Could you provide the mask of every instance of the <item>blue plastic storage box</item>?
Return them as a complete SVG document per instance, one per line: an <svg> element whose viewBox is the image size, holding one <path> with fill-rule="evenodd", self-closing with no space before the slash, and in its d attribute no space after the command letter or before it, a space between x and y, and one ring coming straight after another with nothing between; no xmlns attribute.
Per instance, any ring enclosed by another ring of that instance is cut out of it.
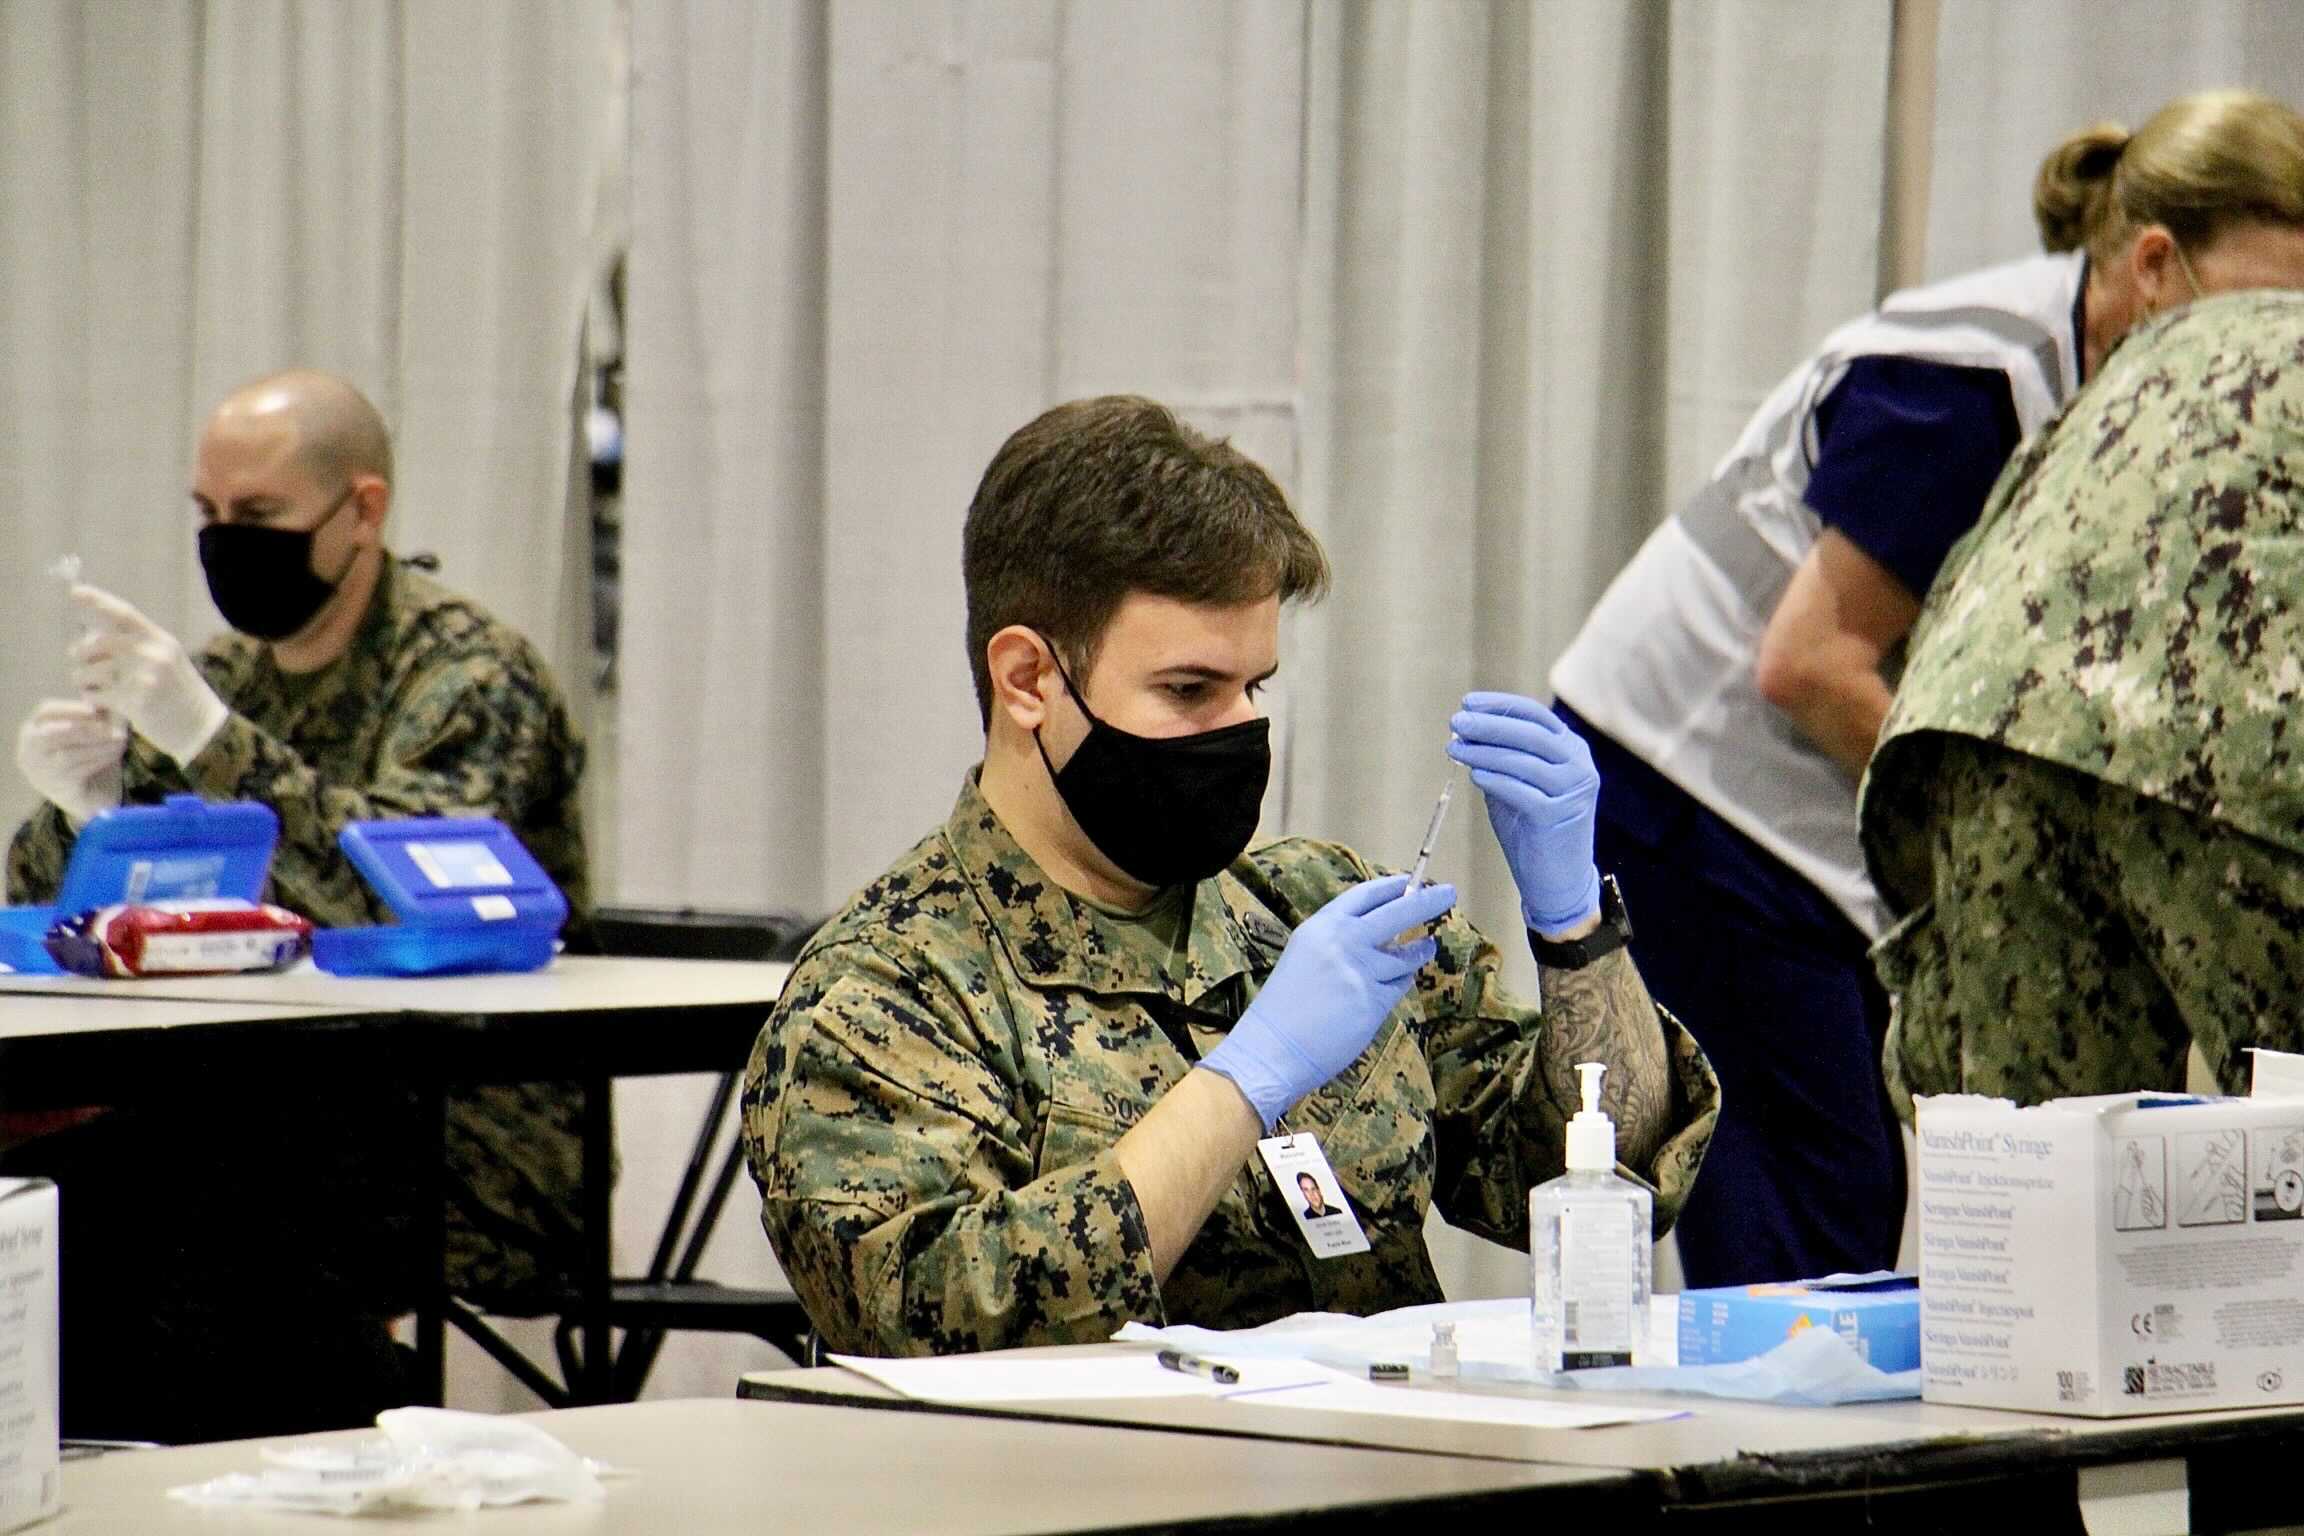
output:
<svg viewBox="0 0 2304 1536"><path fill-rule="evenodd" d="M569 908L565 897L511 830L495 818L410 818L350 823L339 834L339 846L394 914L395 924L316 930L312 946L315 965L332 974L367 976L420 976L532 971L549 964Z"/></svg>
<svg viewBox="0 0 2304 1536"><path fill-rule="evenodd" d="M0 964L21 973L59 974L60 968L44 948L43 938L56 919L118 903L225 898L255 902L261 897L278 833L278 818L268 806L253 802L206 803L194 794L169 795L161 805L123 807L98 813L85 824L75 840L56 901L52 905L0 908Z"/></svg>

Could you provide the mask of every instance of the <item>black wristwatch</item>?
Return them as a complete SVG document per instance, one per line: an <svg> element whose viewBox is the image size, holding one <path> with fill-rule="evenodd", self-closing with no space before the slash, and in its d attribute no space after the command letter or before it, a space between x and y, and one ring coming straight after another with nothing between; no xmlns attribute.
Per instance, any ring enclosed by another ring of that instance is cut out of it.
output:
<svg viewBox="0 0 2304 1536"><path fill-rule="evenodd" d="M1613 876L1604 876L1602 881L1599 926L1580 938L1560 941L1547 940L1531 928L1528 933L1531 949L1539 965L1558 970L1579 969L1625 946L1633 932L1619 888Z"/></svg>

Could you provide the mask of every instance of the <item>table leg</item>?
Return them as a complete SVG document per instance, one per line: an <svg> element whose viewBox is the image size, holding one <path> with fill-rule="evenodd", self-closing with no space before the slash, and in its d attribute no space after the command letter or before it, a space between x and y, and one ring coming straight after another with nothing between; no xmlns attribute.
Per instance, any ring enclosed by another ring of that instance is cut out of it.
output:
<svg viewBox="0 0 2304 1536"><path fill-rule="evenodd" d="M415 1318L416 1387L417 1402L436 1407L444 1404L446 1311L449 1304L445 1207L449 1177L445 1136L447 1087L437 1074L429 1074L417 1091L418 1111L414 1118L418 1146L409 1166L418 1170L415 1200L416 1235L430 1261L425 1266L426 1277Z"/></svg>
<svg viewBox="0 0 2304 1536"><path fill-rule="evenodd" d="M577 1403L602 1403L614 1400L614 1379L610 1316L612 1273L612 1191L614 1160L614 1131L612 1109L612 1080L603 1076L586 1080L583 1114L582 1162L585 1259L583 1313L580 1322L582 1380L570 1383L572 1396Z"/></svg>

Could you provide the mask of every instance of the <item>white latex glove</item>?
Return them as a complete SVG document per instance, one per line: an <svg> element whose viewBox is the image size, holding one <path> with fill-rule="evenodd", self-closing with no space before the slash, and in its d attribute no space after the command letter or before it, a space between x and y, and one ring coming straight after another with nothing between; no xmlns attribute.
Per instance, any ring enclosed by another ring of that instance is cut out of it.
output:
<svg viewBox="0 0 2304 1536"><path fill-rule="evenodd" d="M121 794L121 764L128 733L117 718L84 701L47 700L40 704L24 722L17 738L17 761L27 780L42 797L58 807L76 829L97 812L118 805Z"/></svg>
<svg viewBox="0 0 2304 1536"><path fill-rule="evenodd" d="M70 595L91 620L91 631L71 648L78 683L85 698L112 711L153 745L181 765L190 763L222 727L230 713L176 637L120 598L93 586L74 584Z"/></svg>

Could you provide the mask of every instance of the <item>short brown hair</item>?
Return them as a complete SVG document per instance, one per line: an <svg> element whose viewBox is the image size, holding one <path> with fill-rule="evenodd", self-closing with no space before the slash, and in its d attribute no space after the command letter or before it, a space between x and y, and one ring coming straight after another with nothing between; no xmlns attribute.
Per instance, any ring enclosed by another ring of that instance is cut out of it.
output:
<svg viewBox="0 0 2304 1536"><path fill-rule="evenodd" d="M1010 436L992 459L971 502L964 529L963 564L971 667L982 717L989 724L992 694L987 649L991 636L1011 625L1029 625L1056 648L1083 687L1107 625L1126 596L1140 591L1193 603L1237 604L1269 598L1316 600L1327 588L1325 556L1268 473L1244 454L1183 424L1165 406L1141 397L1115 394L1056 405Z"/></svg>

